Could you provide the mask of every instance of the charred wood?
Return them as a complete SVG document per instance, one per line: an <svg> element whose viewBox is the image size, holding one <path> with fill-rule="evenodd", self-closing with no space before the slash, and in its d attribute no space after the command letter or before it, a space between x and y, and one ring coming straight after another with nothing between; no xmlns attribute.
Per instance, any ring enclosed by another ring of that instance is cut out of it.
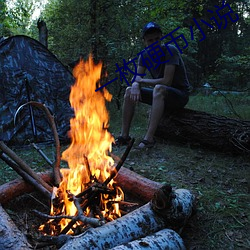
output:
<svg viewBox="0 0 250 250"><path fill-rule="evenodd" d="M125 151L120 160L115 168L115 170L111 172L110 176L105 180L104 184L107 185L117 174L120 169L124 163L134 143L135 139L133 137L130 142Z"/></svg>

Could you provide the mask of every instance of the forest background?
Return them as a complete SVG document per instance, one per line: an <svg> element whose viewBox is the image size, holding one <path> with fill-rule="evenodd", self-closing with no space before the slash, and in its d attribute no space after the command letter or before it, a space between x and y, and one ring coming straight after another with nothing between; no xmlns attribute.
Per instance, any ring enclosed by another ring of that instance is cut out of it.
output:
<svg viewBox="0 0 250 250"><path fill-rule="evenodd" d="M48 47L66 67L81 56L85 58L92 53L96 61L102 61L104 70L108 73L107 78L101 79L106 83L118 76L118 80L108 86L115 99L119 99L126 86L126 81L119 81L116 65L123 66L123 58L127 62L133 59L144 49L141 34L142 27L149 21L154 21L160 24L163 30L163 36L168 34L179 27L173 34L175 38L183 34L189 45L184 49L185 43L183 37L176 40L182 51L182 55L187 66L189 78L195 90L207 82L215 88L237 91L246 91L250 85L250 14L250 5L248 0L230 0L226 1L204 0L179 0L163 1L151 0L141 1L109 0L88 1L66 0L18 0L12 1L0 0L0 36L7 36L23 34L38 39L37 21L39 17L46 22L49 32ZM222 8L223 2L232 8L231 13L229 7ZM216 14L216 6L222 9ZM191 25L194 33L192 38L190 29ZM211 23L213 29L203 22ZM170 41L166 38L164 42ZM221 23L220 27L216 22Z"/></svg>

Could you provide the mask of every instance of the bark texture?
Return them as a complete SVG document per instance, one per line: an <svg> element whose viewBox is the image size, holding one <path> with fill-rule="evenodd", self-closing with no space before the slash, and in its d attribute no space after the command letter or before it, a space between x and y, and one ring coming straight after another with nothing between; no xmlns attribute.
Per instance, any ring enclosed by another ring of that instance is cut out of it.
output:
<svg viewBox="0 0 250 250"><path fill-rule="evenodd" d="M0 204L5 204L11 200L15 198L24 194L25 193L29 193L34 191L35 189L34 187L26 182L22 179L16 179L12 181L11 181L0 186ZM42 173L38 173L38 176L46 182L48 183L53 182L53 174L50 172L46 172Z"/></svg>
<svg viewBox="0 0 250 250"><path fill-rule="evenodd" d="M39 30L39 42L43 44L47 49L48 45L48 30L46 24L43 20L39 19L37 22L37 27Z"/></svg>
<svg viewBox="0 0 250 250"><path fill-rule="evenodd" d="M164 186L157 191L152 200L152 201L124 216L97 228L92 228L80 235L70 239L62 246L61 250L80 249L92 250L103 249L109 249L147 236L168 227L176 228L174 229L177 230L184 226L186 222L191 215L194 204L195 198L191 193L191 192L185 189L180 189L173 192L169 186ZM184 248L176 248L180 250Z"/></svg>
<svg viewBox="0 0 250 250"><path fill-rule="evenodd" d="M167 250L165 249L172 250L184 250L186 249L182 239L176 232L170 229L163 229L153 234L125 244L117 246L111 249L112 250L146 250L144 249L151 250Z"/></svg>
<svg viewBox="0 0 250 250"><path fill-rule="evenodd" d="M150 202L126 215L104 225L100 227L96 228L92 228L87 231L83 234L76 236L68 241L61 249L62 250L80 249L91 250L109 249L116 246L116 245L126 243L139 238L144 237L152 233L159 231L165 227L165 223L151 208Z"/></svg>
<svg viewBox="0 0 250 250"><path fill-rule="evenodd" d="M156 132L156 136L168 140L173 140L188 143L195 145L199 144L212 149L226 152L249 153L250 151L250 121L246 121L214 115L203 112L186 109L184 109L175 113L164 116L159 125Z"/></svg>
<svg viewBox="0 0 250 250"><path fill-rule="evenodd" d="M32 248L27 241L27 240L24 236L17 228L11 219L2 207L0 204L0 249L3 250L23 250L32 249Z"/></svg>
<svg viewBox="0 0 250 250"><path fill-rule="evenodd" d="M128 169L122 167L115 178L116 181L126 194L126 191L134 196L134 197L139 199L143 203L149 202L152 198L157 189L162 186L160 183L152 181ZM36 189L35 188L21 179L17 179L10 182L4 184L0 186L0 203L5 204L9 201L25 193L32 192ZM53 176L52 172L46 172L42 173L38 173L38 176L46 182L51 184L53 181Z"/></svg>
<svg viewBox="0 0 250 250"><path fill-rule="evenodd" d="M154 193L163 185L158 182L153 181L138 174L126 168L122 167L118 173L114 180L115 180L125 193L129 193L135 197L136 198L145 203L150 201L153 197Z"/></svg>

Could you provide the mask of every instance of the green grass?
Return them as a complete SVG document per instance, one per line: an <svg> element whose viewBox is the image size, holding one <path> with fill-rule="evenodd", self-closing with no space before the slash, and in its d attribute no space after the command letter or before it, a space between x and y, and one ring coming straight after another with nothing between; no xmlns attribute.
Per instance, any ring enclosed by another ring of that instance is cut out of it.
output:
<svg viewBox="0 0 250 250"><path fill-rule="evenodd" d="M199 95L189 97L191 98L187 106L187 108L206 112L211 113L217 115L221 115L232 118L239 118L243 120L250 120L250 96L246 95L223 95L225 96L219 95L215 96L209 95L211 96L205 96L201 95L197 94Z"/></svg>

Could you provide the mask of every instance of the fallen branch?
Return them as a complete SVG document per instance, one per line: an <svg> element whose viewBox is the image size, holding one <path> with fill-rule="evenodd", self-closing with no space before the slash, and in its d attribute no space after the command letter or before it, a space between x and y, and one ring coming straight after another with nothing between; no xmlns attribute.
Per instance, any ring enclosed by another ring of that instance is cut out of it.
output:
<svg viewBox="0 0 250 250"><path fill-rule="evenodd" d="M152 199L154 194L162 185L161 183L153 181L139 174L124 167L122 167L114 179L116 183L117 182L124 192L129 194L144 203L148 202Z"/></svg>
<svg viewBox="0 0 250 250"><path fill-rule="evenodd" d="M246 121L238 119L234 119L226 117L188 109L183 109L171 115L165 115L161 120L155 135L161 139L172 140L192 144L190 145L195 145L199 144L208 148L215 149L221 151L228 152L249 154L250 150L250 121Z"/></svg>
<svg viewBox="0 0 250 250"><path fill-rule="evenodd" d="M114 179L119 185L125 193L127 193L132 196L133 196L142 202L145 203L149 202L152 198L154 194L162 185L158 182L153 181L138 174L126 168L122 167ZM17 179L10 182L4 184L0 186L0 204L4 204L12 199L26 193L34 191L34 187L24 181L25 180ZM39 178L48 183L53 182L53 178L52 173L49 171L43 173L37 174Z"/></svg>
<svg viewBox="0 0 250 250"><path fill-rule="evenodd" d="M28 174L14 162L10 159L3 153L0 153L0 158L4 161L13 169L22 177L25 181L33 186L40 192L48 199L50 199L51 195L51 193L42 185L33 178Z"/></svg>
<svg viewBox="0 0 250 250"><path fill-rule="evenodd" d="M45 182L37 176L37 175L23 160L16 155L14 151L13 151L8 147L5 145L3 141L0 141L0 149L9 157L15 162L16 162L18 166L20 166L22 170L33 178L46 189L51 193L52 193L52 187Z"/></svg>

